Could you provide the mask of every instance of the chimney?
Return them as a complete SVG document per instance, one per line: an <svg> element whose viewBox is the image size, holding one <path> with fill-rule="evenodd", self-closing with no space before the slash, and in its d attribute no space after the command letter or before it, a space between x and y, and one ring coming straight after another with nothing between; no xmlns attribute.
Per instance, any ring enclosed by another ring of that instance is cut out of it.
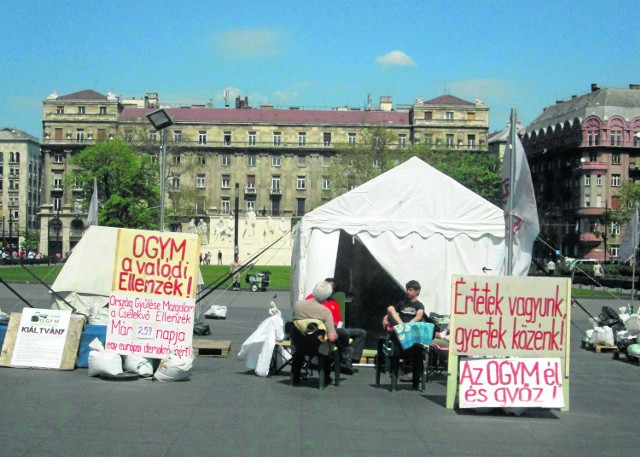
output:
<svg viewBox="0 0 640 457"><path fill-rule="evenodd" d="M598 83L592 83L591 86L591 90L592 92L595 91L599 90L599 88L597 84Z"/></svg>
<svg viewBox="0 0 640 457"><path fill-rule="evenodd" d="M634 90L640 90L640 84L629 84L629 89Z"/></svg>

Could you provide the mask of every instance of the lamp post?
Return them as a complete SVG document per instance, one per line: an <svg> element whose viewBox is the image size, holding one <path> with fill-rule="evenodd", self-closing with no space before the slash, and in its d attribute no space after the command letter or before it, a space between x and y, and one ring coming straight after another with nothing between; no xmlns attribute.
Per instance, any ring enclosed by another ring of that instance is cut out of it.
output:
<svg viewBox="0 0 640 457"><path fill-rule="evenodd" d="M159 230L164 232L165 202L166 176L167 167L166 166L167 132L166 128L174 124L169 116L164 109L159 109L148 114L147 117L156 130L162 131L162 145L160 163L160 221Z"/></svg>
<svg viewBox="0 0 640 457"><path fill-rule="evenodd" d="M235 210L234 233L234 256L238 256L239 254L238 236L239 226L239 183L235 183Z"/></svg>

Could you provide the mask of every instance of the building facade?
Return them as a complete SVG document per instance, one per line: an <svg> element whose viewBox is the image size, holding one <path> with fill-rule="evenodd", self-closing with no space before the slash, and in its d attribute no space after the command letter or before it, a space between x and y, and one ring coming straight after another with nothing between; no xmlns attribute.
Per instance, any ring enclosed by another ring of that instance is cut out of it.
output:
<svg viewBox="0 0 640 457"><path fill-rule="evenodd" d="M18 252L20 243L28 231L39 229L38 221L41 193L42 159L39 140L31 135L16 129L5 128L0 131L0 230L2 234L3 249Z"/></svg>
<svg viewBox="0 0 640 457"><path fill-rule="evenodd" d="M155 154L160 150L163 132L157 132L145 116L162 106L174 122L167 130L167 206L171 211L167 218L169 230L181 230L188 219L229 217L234 211L237 187L240 214L255 213L259 217L298 218L332 197L330 169L333 159L343 145L358 144L367 128L382 126L393 134L397 149L421 141L462 149L486 149L490 110L479 100L473 103L448 95L427 101L420 100L405 109L393 109L391 96L381 97L380 108L366 110L343 108L329 110L277 109L269 105L250 108L248 99L236 99L236 108L214 108L209 105L172 107L161 104L157 94L151 93L140 99L123 99L110 93L105 96L90 90L62 96L51 94L43 103L43 146L44 168L43 203L41 210L41 246L45 253L66 252L76 244L86 227L86 215L82 211L82 190L66 183L64 176L71 170L70 157L90 145L113 138L122 138Z"/></svg>
<svg viewBox="0 0 640 457"><path fill-rule="evenodd" d="M589 93L556 103L548 108L527 127L522 140L529 162L535 189L542 237L566 256L604 260L626 261L618 257L622 227L611 218L611 211L619 208L621 184L626 180L640 180L640 85L632 84L627 88L600 88L593 84ZM550 251L539 253L544 257L549 257Z"/></svg>

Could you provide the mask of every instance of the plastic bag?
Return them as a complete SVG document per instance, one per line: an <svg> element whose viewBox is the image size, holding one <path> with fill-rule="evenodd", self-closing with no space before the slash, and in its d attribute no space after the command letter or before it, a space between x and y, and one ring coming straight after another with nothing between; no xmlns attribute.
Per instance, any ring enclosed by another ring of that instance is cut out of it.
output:
<svg viewBox="0 0 640 457"><path fill-rule="evenodd" d="M209 310L204 313L204 317L211 319L226 319L227 313L227 307L222 305L215 305L215 304L211 306Z"/></svg>
<svg viewBox="0 0 640 457"><path fill-rule="evenodd" d="M192 357L181 358L174 355L170 355L161 361L154 375L155 379L162 382L168 382L185 381L190 379L193 361Z"/></svg>
<svg viewBox="0 0 640 457"><path fill-rule="evenodd" d="M122 359L120 354L109 350L105 350L101 342L98 338L95 338L89 345L90 350L88 358L88 372L89 376L99 376L103 374L108 375L117 375L123 373Z"/></svg>
<svg viewBox="0 0 640 457"><path fill-rule="evenodd" d="M625 327L631 336L635 336L640 334L640 315L636 314L632 314L625 322Z"/></svg>

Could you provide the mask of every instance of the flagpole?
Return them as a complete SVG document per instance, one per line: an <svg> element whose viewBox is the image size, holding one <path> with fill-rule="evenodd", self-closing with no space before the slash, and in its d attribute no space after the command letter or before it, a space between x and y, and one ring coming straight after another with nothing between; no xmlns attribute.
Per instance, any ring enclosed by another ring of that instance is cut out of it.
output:
<svg viewBox="0 0 640 457"><path fill-rule="evenodd" d="M635 222L635 226L632 229L632 235L631 239L633 248L632 260L632 273L630 307L629 314L633 314L633 305L635 293L635 283L636 279L635 275L636 265L636 256L638 241L638 205L636 204L634 212L634 216L633 221Z"/></svg>
<svg viewBox="0 0 640 457"><path fill-rule="evenodd" d="M506 244L507 250L507 268L506 272L507 276L511 276L513 272L513 229L514 217L513 213L515 188L514 190L516 166L516 137L517 133L516 124L516 110L512 108L510 118L510 163L509 186L507 215L508 219L507 224Z"/></svg>

